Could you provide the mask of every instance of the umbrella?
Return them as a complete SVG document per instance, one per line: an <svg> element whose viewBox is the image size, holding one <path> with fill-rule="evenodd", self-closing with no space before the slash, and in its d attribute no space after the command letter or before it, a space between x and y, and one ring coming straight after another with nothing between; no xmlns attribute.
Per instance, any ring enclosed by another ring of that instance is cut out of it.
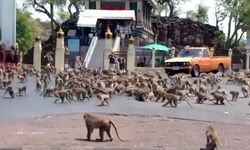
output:
<svg viewBox="0 0 250 150"><path fill-rule="evenodd" d="M168 52L169 50L169 48L165 46L160 44L157 44L153 43L155 44L150 44L143 46L143 49L155 50L164 51Z"/></svg>

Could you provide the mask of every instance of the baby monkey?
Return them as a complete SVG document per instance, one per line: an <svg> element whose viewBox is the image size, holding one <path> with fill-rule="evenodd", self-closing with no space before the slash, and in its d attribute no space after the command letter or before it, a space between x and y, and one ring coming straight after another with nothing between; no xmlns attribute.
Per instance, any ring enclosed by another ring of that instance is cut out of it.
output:
<svg viewBox="0 0 250 150"><path fill-rule="evenodd" d="M236 101L237 100L239 96L239 92L237 91L230 91L230 93L232 96L232 101Z"/></svg>

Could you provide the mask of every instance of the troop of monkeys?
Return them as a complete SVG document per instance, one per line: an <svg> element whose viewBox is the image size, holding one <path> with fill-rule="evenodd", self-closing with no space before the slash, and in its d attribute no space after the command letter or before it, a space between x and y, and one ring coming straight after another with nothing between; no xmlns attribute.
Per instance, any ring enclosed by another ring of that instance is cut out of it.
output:
<svg viewBox="0 0 250 150"><path fill-rule="evenodd" d="M228 77L226 84L234 84L241 86L240 91L231 90L229 93L232 97L231 101L236 101L239 97L241 91L244 97L249 97L250 87L250 74L243 72L239 72L210 74L200 74L201 78L190 82L189 76L184 74L178 74L173 76L163 77L158 71L155 75L148 73L139 73L131 72L129 75L123 72L97 69L92 70L85 68L68 70L55 74L55 70L53 67L45 66L40 72L30 67L24 67L16 69L11 69L7 70L3 67L0 68L0 88L5 90L4 94L8 93L11 97L27 95L26 92L26 86L17 87L17 93L13 87L13 81L17 73L16 79L18 79L21 84L24 84L27 79L28 75L32 75L36 77L36 91L42 91L40 95L45 97L54 95L56 98L55 103L60 100L63 104L66 99L69 102L75 99L78 101L82 101L92 98L95 94L98 99L101 100L101 105L110 104L109 101L115 93L119 95L125 94L129 96L134 96L136 100L141 101L167 101L163 106L169 105L172 107L176 107L182 101L186 101L191 106L188 101L188 97L195 96L197 104L202 104L206 101L215 101L214 104L220 104L224 105L226 101L231 104L228 100L228 94L220 87L223 77ZM83 117L86 123L87 131L87 139L91 140L91 134L95 128L99 128L100 141L104 140L103 135L105 131L108 135L111 142L113 139L110 133L111 126L113 126L119 139L125 141L120 138L115 126L112 121L104 119L88 113L86 113ZM205 150L213 150L218 149L218 140L216 132L212 126L208 126L206 133L207 144ZM54 76L55 81L53 83L51 76ZM212 100L209 96L209 93L213 98Z"/></svg>

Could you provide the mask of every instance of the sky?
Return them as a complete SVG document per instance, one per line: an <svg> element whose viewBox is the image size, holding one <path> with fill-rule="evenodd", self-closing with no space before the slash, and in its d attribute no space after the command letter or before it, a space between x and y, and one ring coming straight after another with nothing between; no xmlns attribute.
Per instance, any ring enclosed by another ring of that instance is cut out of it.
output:
<svg viewBox="0 0 250 150"><path fill-rule="evenodd" d="M199 4L202 4L208 7L209 9L208 13L209 19L208 23L212 25L215 25L215 0L188 0L187 2L180 4L179 9L180 7L180 11L181 9L180 17L186 17L186 12L189 11L196 11L198 7ZM33 17L35 18L39 18L43 21L50 19L45 15L46 14L40 13L35 12L33 8L31 7L30 6L29 11L33 13ZM24 0L17 0L17 5L21 7ZM227 32L227 26L222 26L221 30L223 30L226 34ZM224 23L225 24L227 20L225 20Z"/></svg>

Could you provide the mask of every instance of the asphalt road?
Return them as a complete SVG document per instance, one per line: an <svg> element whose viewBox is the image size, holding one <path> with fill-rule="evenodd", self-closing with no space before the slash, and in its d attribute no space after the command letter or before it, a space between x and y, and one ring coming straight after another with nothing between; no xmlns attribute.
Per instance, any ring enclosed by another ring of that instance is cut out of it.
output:
<svg viewBox="0 0 250 150"><path fill-rule="evenodd" d="M50 98L46 97L45 99L41 96L38 95L41 94L35 91L35 79L31 77L26 84L28 87L28 97L18 97L14 99L2 97L4 91L0 90L0 122L25 120L26 119L43 116L68 113L87 112L102 112L109 113L132 114L149 115L164 116L176 118L181 118L199 120L220 122L238 124L246 124L250 125L250 108L248 105L249 99L243 98L239 98L238 102L232 102L232 105L226 103L226 105L215 105L210 102L205 102L205 104L197 104L193 101L189 102L195 107L192 108L185 102L180 103L177 108L162 107L163 103L157 102L141 102L135 101L133 97L121 96L113 96L110 106L97 106L101 103L95 98L90 99L90 101L80 102L74 101L71 103L65 102L67 103L61 104L60 102L57 104L54 103L55 98L53 97ZM222 86L228 91L232 89L236 89L240 90L240 88L234 85L227 85L223 84ZM242 97L242 92L239 96ZM14 86L17 87L18 85Z"/></svg>

